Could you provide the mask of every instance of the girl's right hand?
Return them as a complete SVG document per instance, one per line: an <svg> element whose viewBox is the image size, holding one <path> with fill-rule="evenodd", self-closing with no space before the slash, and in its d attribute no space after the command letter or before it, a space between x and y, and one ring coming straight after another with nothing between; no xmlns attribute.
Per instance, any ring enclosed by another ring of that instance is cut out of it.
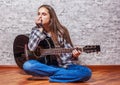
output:
<svg viewBox="0 0 120 85"><path fill-rule="evenodd" d="M39 28L42 23L41 17L40 19L38 16L35 18L35 23L38 27Z"/></svg>

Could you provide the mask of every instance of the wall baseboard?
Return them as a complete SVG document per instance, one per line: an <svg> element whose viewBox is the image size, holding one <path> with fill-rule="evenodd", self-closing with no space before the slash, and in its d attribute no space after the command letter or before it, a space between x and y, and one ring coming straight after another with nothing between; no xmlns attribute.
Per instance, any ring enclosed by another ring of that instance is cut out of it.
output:
<svg viewBox="0 0 120 85"><path fill-rule="evenodd" d="M0 68L5 68L3 69L8 68L6 69L11 68L9 69L14 68L18 69L19 67L16 65L0 65Z"/></svg>
<svg viewBox="0 0 120 85"><path fill-rule="evenodd" d="M93 70L102 69L120 69L120 65L86 65Z"/></svg>

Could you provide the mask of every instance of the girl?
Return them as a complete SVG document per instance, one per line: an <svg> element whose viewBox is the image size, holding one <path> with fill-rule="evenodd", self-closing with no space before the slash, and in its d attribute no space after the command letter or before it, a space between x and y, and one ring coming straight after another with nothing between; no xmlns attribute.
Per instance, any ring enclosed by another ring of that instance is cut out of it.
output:
<svg viewBox="0 0 120 85"><path fill-rule="evenodd" d="M33 76L38 76L47 77L45 76L49 77L49 81L52 82L74 82L81 81L81 82L89 80L91 76L91 70L88 68L84 66L78 65L72 62L74 61L71 60L78 58L78 57L81 53L81 51L75 49L70 53L63 53L58 55L54 55L40 56L41 57L37 60L29 60L24 63L23 68L25 72ZM68 30L62 25L60 23L53 8L51 6L47 5L43 5L38 8L38 15L35 21L36 25L32 30L32 31L29 38L28 47L30 51L35 51L38 46L42 46L45 48L54 48L58 47L65 48L71 48L73 47L69 34Z"/></svg>

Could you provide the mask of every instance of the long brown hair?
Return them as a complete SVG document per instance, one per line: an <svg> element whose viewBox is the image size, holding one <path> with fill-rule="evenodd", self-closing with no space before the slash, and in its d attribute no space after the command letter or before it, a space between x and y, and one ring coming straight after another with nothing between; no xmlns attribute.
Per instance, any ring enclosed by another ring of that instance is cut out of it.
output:
<svg viewBox="0 0 120 85"><path fill-rule="evenodd" d="M48 9L50 16L50 21L49 26L51 30L54 34L54 39L55 37L54 41L55 39L57 43L58 41L57 37L59 36L63 37L63 41L64 39L68 42L66 43L70 43L72 47L73 45L70 38L68 30L66 29L67 28L62 25L61 24L58 19L54 10L50 5L41 5L38 9L38 10L42 7L46 7L44 8Z"/></svg>

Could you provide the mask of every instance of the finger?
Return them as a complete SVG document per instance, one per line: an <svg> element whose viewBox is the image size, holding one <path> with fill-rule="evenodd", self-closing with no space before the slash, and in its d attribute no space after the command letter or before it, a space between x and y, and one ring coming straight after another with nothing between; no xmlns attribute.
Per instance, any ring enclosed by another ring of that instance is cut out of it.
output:
<svg viewBox="0 0 120 85"><path fill-rule="evenodd" d="M40 17L36 17L35 20L36 23L41 23L41 21L42 21Z"/></svg>
<svg viewBox="0 0 120 85"><path fill-rule="evenodd" d="M74 51L73 49L73 54L76 54L77 52L76 48Z"/></svg>

